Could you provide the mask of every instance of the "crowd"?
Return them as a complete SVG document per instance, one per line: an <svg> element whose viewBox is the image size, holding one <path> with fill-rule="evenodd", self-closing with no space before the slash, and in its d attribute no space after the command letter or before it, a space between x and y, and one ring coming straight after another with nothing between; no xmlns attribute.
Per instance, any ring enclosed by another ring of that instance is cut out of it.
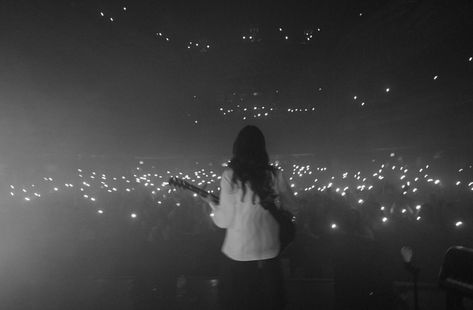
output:
<svg viewBox="0 0 473 310"><path fill-rule="evenodd" d="M166 193L156 197L144 184L136 184L132 192L118 191L112 195L96 194L97 201L84 200L82 191L61 191L44 194L33 202L13 198L0 209L1 273L8 278L23 282L36 278L86 277L99 278L127 277L131 278L130 295L137 309L143 304L149 304L153 298L172 303L176 293L176 285L182 277L217 277L223 231L212 224L210 207L189 191L169 189L165 183L161 190ZM408 245L414 249L415 263L421 268L420 281L435 282L445 252L449 246L458 245L473 247L472 229L473 221L471 191L458 192L455 188L438 190L436 186L424 191L422 202L403 193L404 187L384 179L382 188L378 185L372 190L341 190L328 183L318 191L303 182L294 187L301 209L296 215L297 231L296 241L282 254L286 276L293 278L330 278L335 280L335 296L346 296L337 300L348 300L366 294L383 299L396 297L392 290L392 281L408 281L410 276L403 268L400 252L401 246ZM302 173L299 166L291 174L289 169L286 173L294 183L298 175L312 175L308 168Z"/></svg>

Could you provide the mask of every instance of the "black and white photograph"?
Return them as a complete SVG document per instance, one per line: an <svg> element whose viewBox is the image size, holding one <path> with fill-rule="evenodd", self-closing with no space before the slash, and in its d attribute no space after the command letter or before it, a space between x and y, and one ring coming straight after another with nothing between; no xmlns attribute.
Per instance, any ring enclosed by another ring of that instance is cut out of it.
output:
<svg viewBox="0 0 473 310"><path fill-rule="evenodd" d="M473 310L473 0L14 0L0 0L0 310Z"/></svg>

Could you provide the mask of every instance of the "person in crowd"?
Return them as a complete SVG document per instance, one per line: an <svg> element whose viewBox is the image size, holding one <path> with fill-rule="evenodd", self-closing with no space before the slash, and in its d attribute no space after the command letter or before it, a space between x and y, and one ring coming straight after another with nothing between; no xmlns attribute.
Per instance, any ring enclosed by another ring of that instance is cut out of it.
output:
<svg viewBox="0 0 473 310"><path fill-rule="evenodd" d="M279 258L280 250L280 244L278 235L279 227L277 222L270 212L261 206L261 202L275 194L280 198L281 206L295 213L297 208L293 194L281 171L270 165L263 134L256 126L246 126L239 133L233 145L233 157L221 178L220 195L218 205L208 198L207 200L213 211L213 220L217 226L226 230L225 236L222 248L223 258L219 289L220 301L223 309L283 309L285 305L285 300L283 274Z"/></svg>

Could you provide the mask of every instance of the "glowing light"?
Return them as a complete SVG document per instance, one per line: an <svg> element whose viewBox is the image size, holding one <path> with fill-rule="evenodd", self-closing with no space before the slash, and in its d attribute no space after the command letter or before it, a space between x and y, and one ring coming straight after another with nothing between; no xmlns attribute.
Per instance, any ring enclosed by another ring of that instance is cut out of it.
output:
<svg viewBox="0 0 473 310"><path fill-rule="evenodd" d="M416 210L420 210L421 209L421 205L417 205L416 208Z"/></svg>
<svg viewBox="0 0 473 310"><path fill-rule="evenodd" d="M102 13L101 11L100 14L103 18L104 14L103 11Z"/></svg>
<svg viewBox="0 0 473 310"><path fill-rule="evenodd" d="M387 93L390 92L390 88L386 88L385 90Z"/></svg>
<svg viewBox="0 0 473 310"><path fill-rule="evenodd" d="M435 80L439 79L438 78L438 75L436 75L432 78Z"/></svg>
<svg viewBox="0 0 473 310"><path fill-rule="evenodd" d="M383 221L384 223L388 221L388 218L387 217L383 217L382 219L382 223Z"/></svg>
<svg viewBox="0 0 473 310"><path fill-rule="evenodd" d="M422 220L421 219L421 217L419 216L415 219L418 221Z"/></svg>
<svg viewBox="0 0 473 310"><path fill-rule="evenodd" d="M97 213L102 214L104 213L104 211L100 209L97 211Z"/></svg>
<svg viewBox="0 0 473 310"><path fill-rule="evenodd" d="M459 227L463 225L463 222L461 221L457 221L455 224L456 227Z"/></svg>
<svg viewBox="0 0 473 310"><path fill-rule="evenodd" d="M363 204L364 202L364 200L363 199L359 199L358 202L358 204Z"/></svg>
<svg viewBox="0 0 473 310"><path fill-rule="evenodd" d="M135 213L131 213L130 217L131 215L131 218L137 218L137 214Z"/></svg>
<svg viewBox="0 0 473 310"><path fill-rule="evenodd" d="M331 228L334 229L336 229L338 227L337 224L333 223L332 225L331 223Z"/></svg>
<svg viewBox="0 0 473 310"><path fill-rule="evenodd" d="M458 180L455 184L457 185L455 186L458 186L462 183L459 181Z"/></svg>

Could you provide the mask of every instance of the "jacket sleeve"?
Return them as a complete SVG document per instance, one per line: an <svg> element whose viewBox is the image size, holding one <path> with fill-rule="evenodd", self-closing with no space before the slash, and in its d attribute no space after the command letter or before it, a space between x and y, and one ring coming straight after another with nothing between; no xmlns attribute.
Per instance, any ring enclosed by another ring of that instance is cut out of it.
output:
<svg viewBox="0 0 473 310"><path fill-rule="evenodd" d="M299 207L298 209L298 204L296 198L285 177L282 171L278 171L277 176L277 185L279 196L280 201L283 208L290 211L291 213L296 214L297 214Z"/></svg>
<svg viewBox="0 0 473 310"><path fill-rule="evenodd" d="M213 211L213 215L212 220L218 227L223 228L228 228L231 224L233 220L235 211L235 200L234 195L232 195L231 173L228 169L222 174L220 186L219 205L211 204Z"/></svg>

